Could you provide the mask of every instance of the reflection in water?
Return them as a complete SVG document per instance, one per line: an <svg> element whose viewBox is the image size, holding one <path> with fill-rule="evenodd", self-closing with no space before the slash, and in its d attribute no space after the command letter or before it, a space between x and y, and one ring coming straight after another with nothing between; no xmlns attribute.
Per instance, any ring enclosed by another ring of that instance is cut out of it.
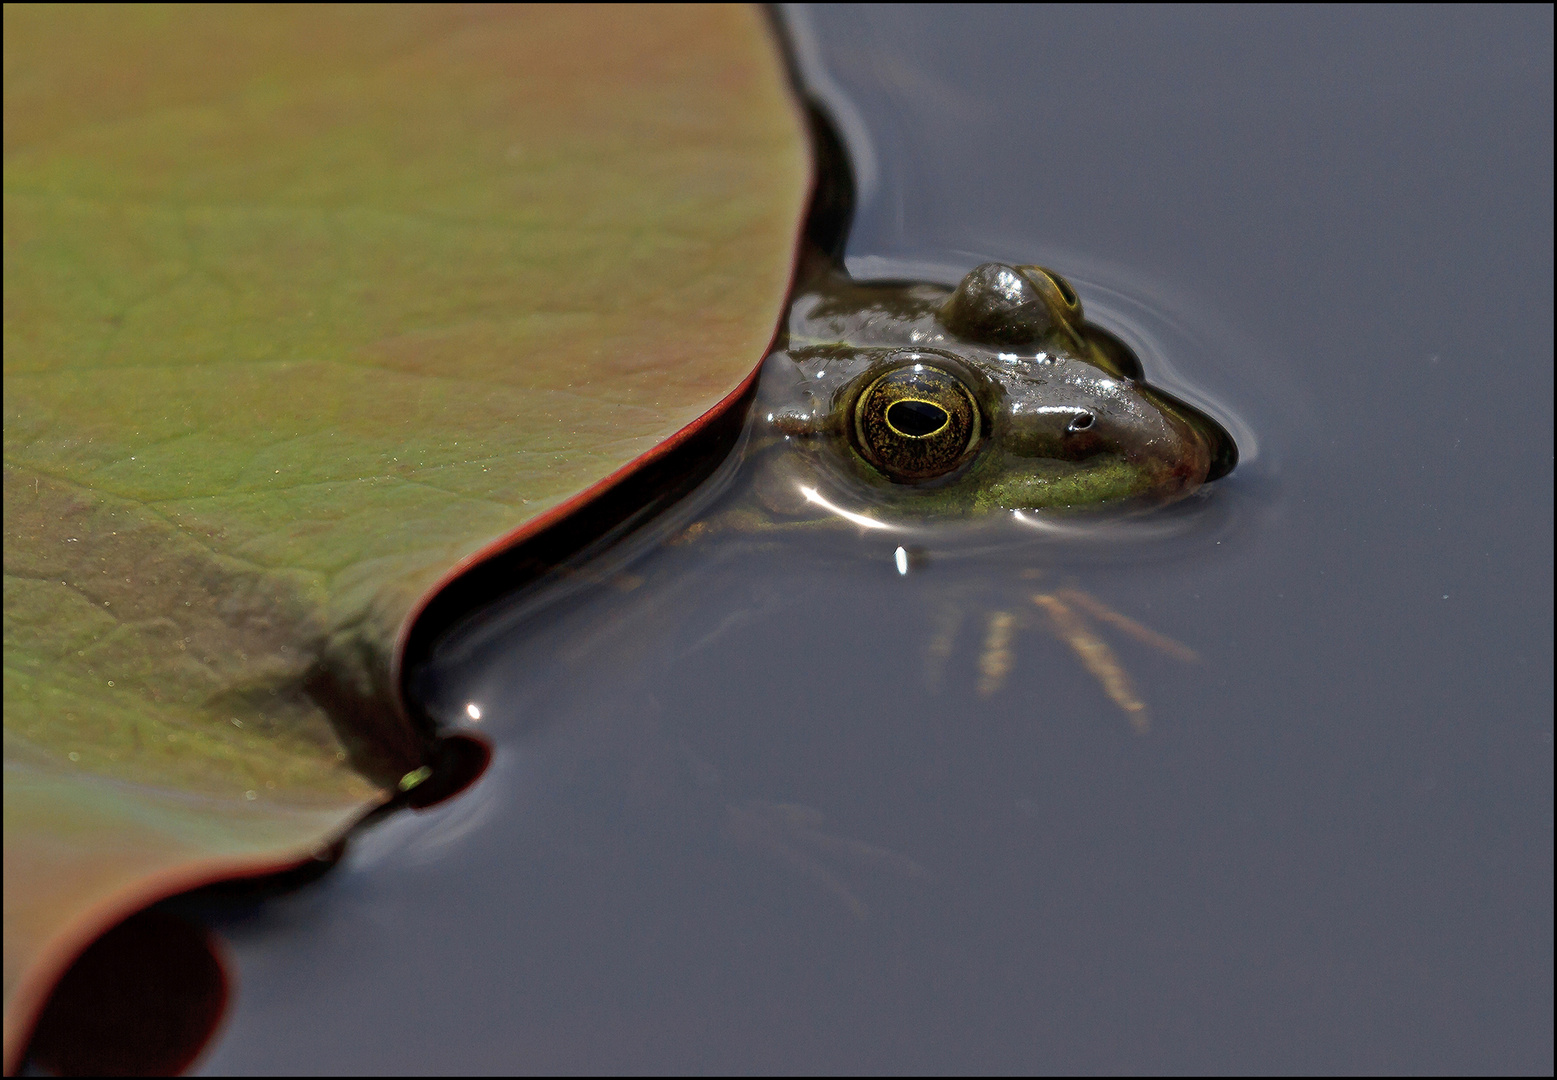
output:
<svg viewBox="0 0 1557 1080"><path fill-rule="evenodd" d="M862 514L847 510L820 495L815 487L799 484L795 486L807 503L815 505L845 521L867 529L878 530L903 531L904 527L891 525L874 519ZM903 567L899 573L906 573L906 551L902 559Z"/></svg>
<svg viewBox="0 0 1557 1080"><path fill-rule="evenodd" d="M1077 728L1107 700L1143 735L1149 730L1144 693L1101 627L1180 662L1197 661L1194 650L1117 611L1075 584L1095 558L1084 549L1090 528L1111 531L1105 562L1132 547L1118 517L1066 520L1067 547L995 515L974 522L876 521L803 485L804 506L777 514L768 495L775 468L793 478L796 460L751 436L701 491L641 533L465 620L436 644L416 680L432 715L543 760L547 771L585 781L555 826L542 824L562 810L556 801L518 826L594 866L642 832L673 849L710 842L758 855L791 880L780 891L821 890L861 920L869 913L861 872L877 891L926 876L914 833L899 831L904 848L860 838L863 789L839 778L818 788L812 765L778 767L752 741L826 757L832 743L879 739L881 760L928 752L911 740L928 723L959 728L977 711L1030 725L1024 743L1053 722ZM603 831L583 824L611 805L624 815ZM1225 533L1220 516L1201 514L1201 540ZM1066 648L1046 651L1021 632L1037 629ZM824 826L839 806L852 808L853 825ZM818 691L835 696L816 707L797 704ZM1187 513L1174 528L1179 537L1196 535ZM1150 529L1134 542L1138 550L1161 541ZM1055 714L1053 706L1068 698L1082 705ZM1030 697L1034 677L1045 691Z"/></svg>
<svg viewBox="0 0 1557 1080"><path fill-rule="evenodd" d="M1195 663L1199 656L1186 646L1116 612L1080 589L1066 588L1054 594L1036 593L1030 599L1047 615L1046 626L1057 638L1066 643L1114 704L1124 711L1138 734L1147 734L1150 726L1146 708L1128 672L1111 647L1088 621L1088 616L1118 628L1131 637L1183 662ZM1013 643L1018 630L1027 624L1014 611L1000 610L988 612L983 650L979 658L976 691L983 698L1001 689L1014 663ZM926 650L927 681L938 681L946 655L950 650L963 612L954 609L948 625L937 631ZM1041 572L1028 571L1023 577L1041 577Z"/></svg>
<svg viewBox="0 0 1557 1080"><path fill-rule="evenodd" d="M1055 633L1065 641L1103 688L1111 700L1128 714L1137 733L1146 734L1149 729L1145 703L1140 699L1131 679L1110 648L1074 609L1054 595L1038 594L1032 598L1048 615Z"/></svg>
<svg viewBox="0 0 1557 1080"><path fill-rule="evenodd" d="M730 807L723 835L740 848L754 850L777 859L839 899L857 919L866 919L869 908L844 881L845 870L830 868L824 859L850 869L875 869L911 879L924 876L924 868L904 855L852 838L834 835L820 830L825 818L821 812L808 806L754 800Z"/></svg>
<svg viewBox="0 0 1557 1080"><path fill-rule="evenodd" d="M91 944L62 977L39 1018L26 1054L29 1068L57 1076L167 1076L182 1073L205 1046L221 1017L228 998L228 979L207 930L177 915L154 909L132 915Z"/></svg>

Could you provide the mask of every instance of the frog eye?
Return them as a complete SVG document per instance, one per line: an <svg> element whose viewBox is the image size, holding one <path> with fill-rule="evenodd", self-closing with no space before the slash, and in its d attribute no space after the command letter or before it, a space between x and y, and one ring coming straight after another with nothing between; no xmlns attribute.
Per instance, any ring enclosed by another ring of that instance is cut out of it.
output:
<svg viewBox="0 0 1557 1080"><path fill-rule="evenodd" d="M1033 265L1025 265L1018 268L1042 295L1052 309L1060 313L1067 322L1079 324L1083 317L1081 301L1070 283L1061 275L1044 267Z"/></svg>
<svg viewBox="0 0 1557 1080"><path fill-rule="evenodd" d="M1002 345L1019 345L1039 341L1057 326L1055 305L1031 279L1024 269L997 263L986 263L970 271L942 307L939 319L954 334L969 340ZM1051 294L1054 287L1045 280L1045 286Z"/></svg>
<svg viewBox="0 0 1557 1080"><path fill-rule="evenodd" d="M964 462L976 446L981 432L980 413L974 397L963 381L951 372L931 364L915 363L892 369L871 382L860 395L855 406L854 441L864 457L893 480L910 481L927 479L946 474Z"/></svg>
<svg viewBox="0 0 1557 1080"><path fill-rule="evenodd" d="M997 345L1022 345L1037 342L1058 330L1075 339L1076 330L1084 323L1079 296L1063 276L1037 265L1012 266L989 262L970 271L943 305L938 315L947 329L968 340Z"/></svg>

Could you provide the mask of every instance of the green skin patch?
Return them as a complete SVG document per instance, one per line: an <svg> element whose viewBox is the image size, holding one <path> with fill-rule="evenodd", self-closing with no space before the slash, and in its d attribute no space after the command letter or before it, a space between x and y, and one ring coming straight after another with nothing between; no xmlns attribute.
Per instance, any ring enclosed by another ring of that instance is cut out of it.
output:
<svg viewBox="0 0 1557 1080"><path fill-rule="evenodd" d="M1147 384L1137 357L1117 338L1083 319L1079 297L1063 278L1039 267L986 264L973 270L955 289L929 283L860 283L830 266L816 272L792 305L787 343L765 365L757 405L765 503L773 510L815 517L806 486L846 500L851 507L899 518L968 518L1017 511L1160 505L1180 499L1233 469L1237 450L1225 429L1203 412ZM951 413L954 422L909 433L890 421L906 404L928 400ZM961 400L971 401L977 414L962 421L956 414Z"/></svg>
<svg viewBox="0 0 1557 1080"><path fill-rule="evenodd" d="M1147 494L1153 486L1153 475L1121 458L1110 455L1069 472L1056 471L1051 476L1034 473L1011 474L992 482L975 497L974 510L978 512L997 510L1065 508L1086 506L1108 502L1120 502Z"/></svg>

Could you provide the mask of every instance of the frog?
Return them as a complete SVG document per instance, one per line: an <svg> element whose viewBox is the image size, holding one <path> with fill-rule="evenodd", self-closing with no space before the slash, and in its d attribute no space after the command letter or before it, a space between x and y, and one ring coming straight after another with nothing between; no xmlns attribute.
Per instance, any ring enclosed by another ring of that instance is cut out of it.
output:
<svg viewBox="0 0 1557 1080"><path fill-rule="evenodd" d="M812 269L795 290L783 338L762 365L753 412L753 458L768 452L768 476L761 488L767 509L796 517L842 494L851 520L963 521L1007 514L1074 514L1102 509L1130 513L1181 500L1234 471L1238 449L1225 428L1205 412L1147 381L1139 357L1117 335L1086 319L1079 293L1063 275L1044 266L990 261L974 267L954 286L924 281L857 281L836 261Z"/></svg>
<svg viewBox="0 0 1557 1080"><path fill-rule="evenodd" d="M837 252L817 248L802 259L783 333L761 367L738 468L745 476L728 499L669 539L670 544L694 543L731 530L770 544L785 530L841 525L890 539L860 551L906 576L934 561L992 551L953 526L1014 515L1024 523L1140 514L1190 497L1234 471L1239 451L1225 428L1205 412L1147 381L1140 358L1120 337L1086 318L1080 296L1067 277L1045 266L988 261L971 268L956 285L910 280L859 281L850 276ZM1199 662L1193 650L1108 607L1073 580L1053 581L1044 566L1010 564L1045 552L1022 543L992 565L980 595L945 596L918 665L933 693L963 631L987 622L971 687L980 698L998 694L1017 659L1016 636L1035 627L1065 645L1138 735L1151 731L1148 705L1106 637L1117 633L1184 663ZM1058 538L1098 536L1094 528L1071 533L1051 525L1042 530Z"/></svg>
<svg viewBox="0 0 1557 1080"><path fill-rule="evenodd" d="M584 654L622 656L682 638L672 626L639 624L699 610L680 598L703 578L660 573L635 558L653 546L711 545L721 557L781 547L796 530L847 526L886 540L842 549L902 578L945 558L987 555L952 526L1018 515L1134 514L1185 499L1232 472L1239 458L1233 440L1213 417L1147 381L1140 360L1121 338L1086 318L1076 288L1059 272L1034 264L986 262L969 269L958 283L854 280L834 250L803 255L783 330L759 370L739 452L719 462L717 478L604 560L594 551L556 571L576 585L640 595L628 613L591 632ZM1098 704L1122 717L1137 737L1151 733L1149 705L1108 636L1120 636L1188 664L1200 662L1194 650L1116 611L1048 566L1023 566L1003 557L994 573L923 583L928 635L910 625L891 627L906 673L917 673L925 694L991 699L1003 694L1011 671L1033 661L1020 636L1034 630L1058 642L1098 685ZM833 809L797 803L785 792L747 790L684 739L667 739L668 718L600 739L601 744L633 748L633 797L648 806L686 797L732 851L780 867L856 922L870 918L870 893L935 877L915 857L828 821ZM688 655L794 601L782 591L726 613L681 650ZM609 711L595 711L592 722L606 724ZM550 642L564 660L575 650Z"/></svg>
<svg viewBox="0 0 1557 1080"><path fill-rule="evenodd" d="M1060 539L1097 537L1095 527L1069 532L1052 524L1068 518L1135 515L1188 498L1234 471L1239 451L1225 428L1205 412L1147 381L1140 358L1120 337L1086 318L1081 298L1067 277L1045 266L988 261L971 268L956 285L906 280L856 281L838 256L817 246L802 259L783 334L760 368L743 451L732 464L741 477L710 510L676 526L665 542L690 545L730 531L776 546L780 532L840 525L889 539L859 552L905 576L945 558L988 555L992 548L953 526L1014 515L1027 525L1048 514L1043 532ZM928 690L933 690L963 628L987 620L973 688L979 697L997 694L1016 660L1015 636L1034 626L1065 645L1138 735L1150 732L1149 709L1106 637L1115 632L1184 662L1198 662L1192 650L1104 605L1074 581L1049 582L1044 566L1010 564L1045 552L1022 542L989 568L986 595L944 597L936 631L919 659ZM986 619L964 617L982 606Z"/></svg>

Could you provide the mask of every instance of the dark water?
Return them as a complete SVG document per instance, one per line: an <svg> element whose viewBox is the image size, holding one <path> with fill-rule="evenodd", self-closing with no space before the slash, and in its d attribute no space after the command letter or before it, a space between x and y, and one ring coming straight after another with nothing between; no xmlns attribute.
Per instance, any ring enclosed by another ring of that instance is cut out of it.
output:
<svg viewBox="0 0 1557 1080"><path fill-rule="evenodd" d="M955 275L987 258L1045 262L1073 276L1092 315L1136 344L1152 376L1193 394L1232 424L1246 461L1161 536L1062 543L1003 534L992 553L928 539L929 561L898 574L892 538L846 530L711 535L685 545L637 544L549 605L508 605L445 647L436 700L454 722L470 701L496 751L486 778L445 806L389 819L357 839L341 866L299 893L217 920L236 965L234 1008L203 1067L210 1072L614 1070L1550 1071L1553 1065L1552 328L1552 10L819 9L802 16L807 80L837 113L862 179L848 262L855 274ZM1196 650L1191 664L1092 616L1151 719L1145 737L1033 601L1071 589ZM741 495L749 472L735 465L679 522Z"/></svg>

